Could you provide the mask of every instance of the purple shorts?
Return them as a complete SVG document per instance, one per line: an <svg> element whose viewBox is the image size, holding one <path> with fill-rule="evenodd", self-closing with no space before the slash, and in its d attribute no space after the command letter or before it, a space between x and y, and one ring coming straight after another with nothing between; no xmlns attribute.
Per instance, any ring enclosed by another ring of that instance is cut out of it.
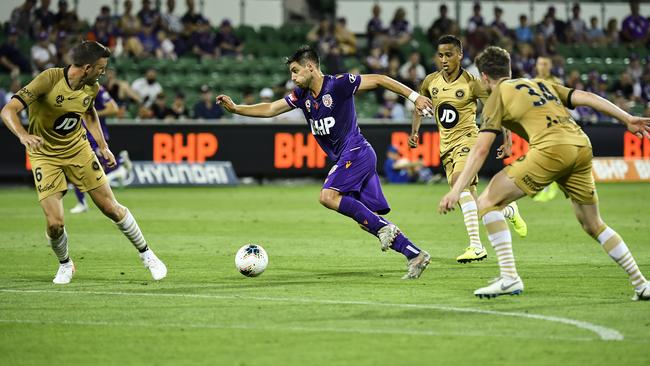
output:
<svg viewBox="0 0 650 366"><path fill-rule="evenodd" d="M383 194L376 169L377 159L375 152L370 146L364 146L344 153L331 169L323 185L323 189L332 189L344 194L350 195L361 202L372 211L382 215L386 214L390 212L390 208Z"/></svg>

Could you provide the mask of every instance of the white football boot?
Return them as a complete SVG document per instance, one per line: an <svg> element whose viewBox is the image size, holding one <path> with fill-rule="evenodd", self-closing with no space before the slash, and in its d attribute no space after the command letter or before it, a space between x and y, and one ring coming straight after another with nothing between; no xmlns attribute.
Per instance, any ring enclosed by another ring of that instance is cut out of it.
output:
<svg viewBox="0 0 650 366"><path fill-rule="evenodd" d="M632 298L633 301L646 301L650 300L650 281L648 281L638 289L635 290L635 294Z"/></svg>
<svg viewBox="0 0 650 366"><path fill-rule="evenodd" d="M66 284L70 283L73 276L76 270L73 262L70 260L66 263L60 264L59 268L55 277L53 280L53 284Z"/></svg>
<svg viewBox="0 0 650 366"><path fill-rule="evenodd" d="M480 298L493 298L502 295L518 295L522 293L524 289L524 285L519 275L517 278L503 277L499 277L492 281L488 286L478 289L474 291L474 295Z"/></svg>
<svg viewBox="0 0 650 366"><path fill-rule="evenodd" d="M422 273L427 267L430 262L431 258L429 254L425 250L421 250L417 257L413 258L408 261L408 272L401 279L416 279L420 277Z"/></svg>
<svg viewBox="0 0 650 366"><path fill-rule="evenodd" d="M151 249L144 252L139 254L144 266L150 270L153 279L157 281L165 278L167 273L167 269L164 263L155 255Z"/></svg>
<svg viewBox="0 0 650 366"><path fill-rule="evenodd" d="M381 251L387 251L399 233L399 229L393 224L389 224L379 229L378 233L378 237L380 241L381 245Z"/></svg>
<svg viewBox="0 0 650 366"><path fill-rule="evenodd" d="M83 202L85 203L78 202L74 207L70 209L70 213L75 214L83 213L88 211L89 207L88 207L87 203Z"/></svg>

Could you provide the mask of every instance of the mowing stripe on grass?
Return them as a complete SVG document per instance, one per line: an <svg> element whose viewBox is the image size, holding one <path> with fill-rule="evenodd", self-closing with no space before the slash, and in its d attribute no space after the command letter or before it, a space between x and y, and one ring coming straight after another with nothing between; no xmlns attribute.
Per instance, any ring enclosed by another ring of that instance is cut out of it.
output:
<svg viewBox="0 0 650 366"><path fill-rule="evenodd" d="M561 317L527 313L507 312L492 310L453 307L433 304L419 304L387 303L367 301L329 300L297 298L263 297L234 296L230 295L195 294L154 293L142 292L110 292L88 291L45 290L0 289L0 292L11 293L36 293L59 294L73 294L123 296L146 297L165 297L232 300L248 300L272 302L278 302L312 304L349 305L372 306L398 308L405 308L426 309L450 312L473 313L500 316L516 317L554 322L569 325L596 333L601 340L610 341L620 341L624 339L623 335L616 330L587 322Z"/></svg>

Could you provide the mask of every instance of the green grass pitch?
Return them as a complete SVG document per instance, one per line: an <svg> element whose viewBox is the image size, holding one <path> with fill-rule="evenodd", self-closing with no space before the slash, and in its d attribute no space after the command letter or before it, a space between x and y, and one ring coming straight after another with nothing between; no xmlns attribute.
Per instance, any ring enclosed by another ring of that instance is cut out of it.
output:
<svg viewBox="0 0 650 366"><path fill-rule="evenodd" d="M354 222L318 205L319 185L222 188L132 189L115 191L118 199L133 211L150 245L169 268L168 278L155 284L125 237L94 207L84 215L65 214L71 255L78 269L71 285L55 287L51 282L58 265L44 238L44 218L32 188L0 188L0 364L5 365L384 365L552 365L647 365L650 342L650 303L630 301L633 292L623 271L579 228L568 201L558 198L544 205L523 198L519 206L530 228L526 239L514 238L514 252L526 289L522 295L477 300L471 293L499 273L491 247L486 262L460 265L454 259L468 243L460 212L438 216L436 206L446 186L385 186L385 193L394 210L388 215L414 242L431 253L433 261L419 281L400 281L406 270L404 258L395 252L380 253L378 240L360 230ZM607 223L623 236L645 274L650 275L648 184L599 185L602 214ZM234 254L241 245L251 242L260 244L269 252L270 265L260 278L245 278L234 269ZM74 205L72 193L65 198L66 211Z"/></svg>

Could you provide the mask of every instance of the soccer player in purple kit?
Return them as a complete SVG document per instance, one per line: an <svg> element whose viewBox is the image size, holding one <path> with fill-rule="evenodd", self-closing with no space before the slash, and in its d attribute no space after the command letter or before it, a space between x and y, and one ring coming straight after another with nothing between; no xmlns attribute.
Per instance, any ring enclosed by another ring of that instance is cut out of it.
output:
<svg viewBox="0 0 650 366"><path fill-rule="evenodd" d="M382 251L392 249L403 254L408 259L408 271L402 279L418 279L430 261L430 255L416 246L393 224L381 216L389 212L390 208L383 194L376 169L377 160L375 152L358 127L353 95L360 90L370 90L383 87L407 98L415 104L418 113L430 116L432 109L431 101L400 83L384 75L371 74L363 75L345 74L334 76L321 73L318 53L310 46L301 46L286 62L290 71L292 80L297 86L288 96L270 103L261 103L253 105L237 105L227 95L220 95L215 99L229 112L252 117L272 117L296 108L301 109L317 142L335 164L330 171L321 191L320 202L323 206L336 211L355 220L361 227L379 238Z"/></svg>
<svg viewBox="0 0 650 366"><path fill-rule="evenodd" d="M128 152L124 150L120 152L119 156L116 160L115 166L109 166L107 159L97 153L99 146L95 139L87 129L85 123L83 125L87 132L87 137L92 149L96 153L110 183L116 180L124 180L128 172L131 168L131 162L128 155ZM105 140L109 141L109 135L106 123L106 117L114 116L118 113L119 107L115 101L104 87L100 85L99 91L94 103ZM81 213L88 211L88 206L85 198L85 194L78 187L74 187L75 193L78 203L69 211L74 214Z"/></svg>

